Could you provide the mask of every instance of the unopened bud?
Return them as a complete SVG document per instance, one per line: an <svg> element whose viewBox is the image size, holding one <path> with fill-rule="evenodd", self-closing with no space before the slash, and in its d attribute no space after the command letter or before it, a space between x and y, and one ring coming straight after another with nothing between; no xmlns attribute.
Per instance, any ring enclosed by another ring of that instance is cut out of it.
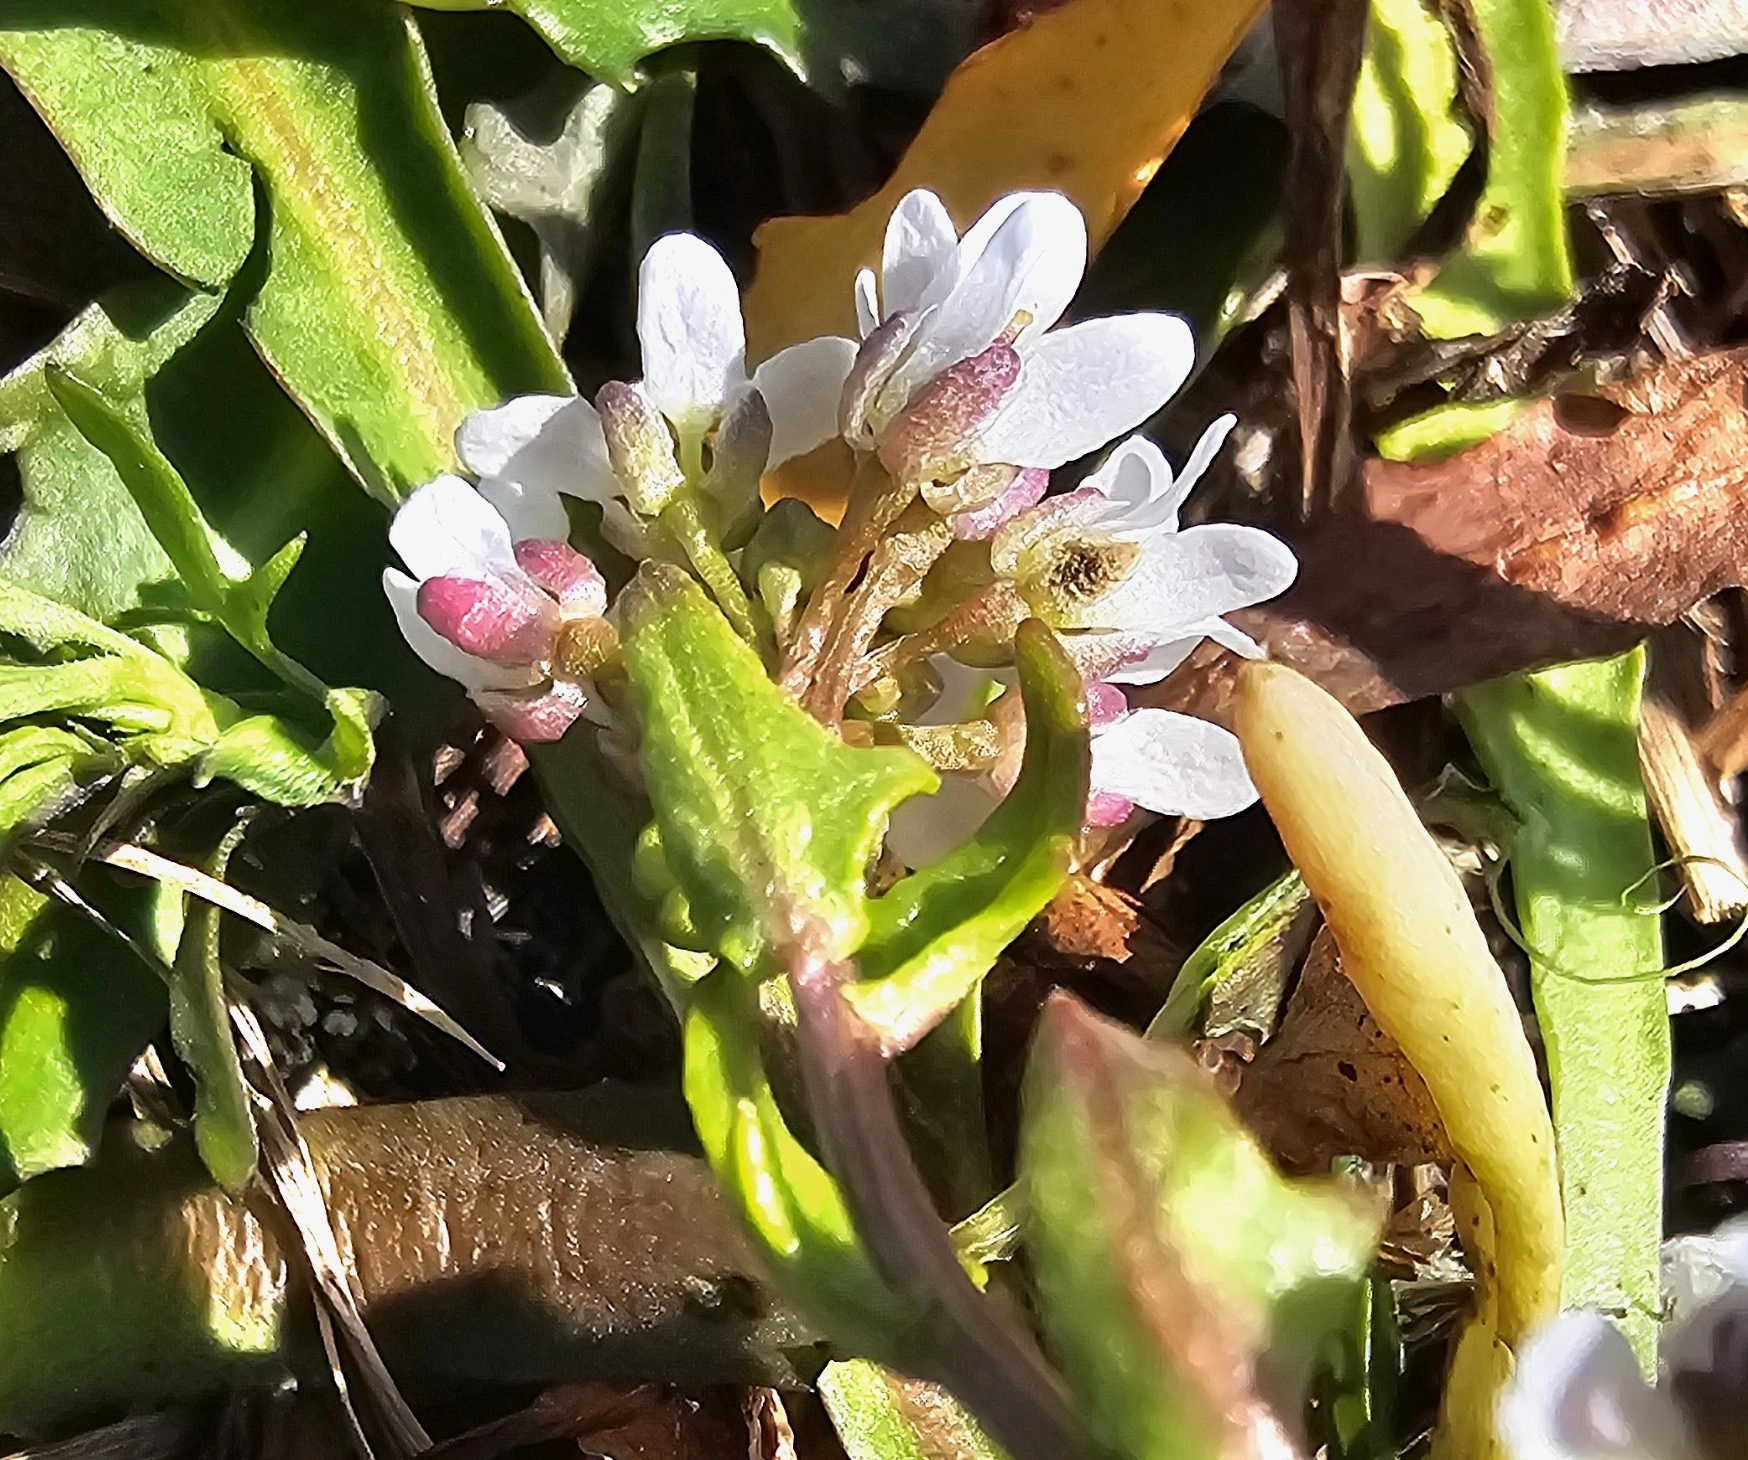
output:
<svg viewBox="0 0 1748 1460"><path fill-rule="evenodd" d="M705 494L720 503L730 518L751 507L757 498L761 478L769 461L773 430L768 406L759 390L744 390L722 421L712 445L712 460L704 481Z"/></svg>
<svg viewBox="0 0 1748 1460"><path fill-rule="evenodd" d="M1127 698L1118 686L1106 682L1092 681L1084 685L1084 701L1089 728L1102 728L1113 723L1128 712Z"/></svg>
<svg viewBox="0 0 1748 1460"><path fill-rule="evenodd" d="M568 621L560 631L553 656L555 674L575 680L596 679L606 667L617 659L620 645L619 635L611 622L599 616Z"/></svg>
<svg viewBox="0 0 1748 1460"><path fill-rule="evenodd" d="M601 420L610 462L625 491L626 500L639 516L656 517L685 480L675 455L673 440L666 422L639 387L621 382L608 382L598 391L595 402Z"/></svg>
<svg viewBox="0 0 1748 1460"><path fill-rule="evenodd" d="M1010 344L998 343L947 368L916 392L907 406L882 433L877 447L880 460L897 480L918 483L933 480L964 464L964 459L976 435L991 420L1019 378L1022 357Z"/></svg>
<svg viewBox="0 0 1748 1460"><path fill-rule="evenodd" d="M853 447L860 450L872 450L880 422L874 419L873 408L880 391L907 347L917 324L915 314L895 313L875 328L862 343L846 377L841 396L839 414L841 435Z"/></svg>
<svg viewBox="0 0 1748 1460"><path fill-rule="evenodd" d="M482 580L446 575L427 579L419 585L415 604L420 617L445 640L467 653L502 665L528 665L548 657L560 622L557 603L530 584L511 583L498 579Z"/></svg>
<svg viewBox="0 0 1748 1460"><path fill-rule="evenodd" d="M591 560L564 542L553 540L526 540L515 544L514 553L517 563L535 583L558 600L562 614L566 619L598 617L606 612L607 596L605 580Z"/></svg>

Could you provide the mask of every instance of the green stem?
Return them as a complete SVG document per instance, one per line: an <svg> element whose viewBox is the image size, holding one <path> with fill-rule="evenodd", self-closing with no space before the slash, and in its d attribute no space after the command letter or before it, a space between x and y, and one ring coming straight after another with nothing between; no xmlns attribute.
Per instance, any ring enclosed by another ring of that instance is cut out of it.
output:
<svg viewBox="0 0 1748 1460"><path fill-rule="evenodd" d="M659 520L682 549L691 565L737 633L769 660L772 646L769 629L761 620L736 573L705 523L695 498L689 492L681 492L663 511Z"/></svg>
<svg viewBox="0 0 1748 1460"><path fill-rule="evenodd" d="M1633 891L1652 870L1654 853L1637 758L1637 731L1644 653L1639 648L1614 659L1571 665L1481 686L1458 697L1458 714L1497 791L1522 823L1510 846L1517 914L1531 954L1532 993L1547 1056L1568 1234L1564 1303L1615 1315L1647 1370L1655 1364L1665 1105L1671 1062L1670 1032L1662 977L1663 949L1653 890Z"/></svg>

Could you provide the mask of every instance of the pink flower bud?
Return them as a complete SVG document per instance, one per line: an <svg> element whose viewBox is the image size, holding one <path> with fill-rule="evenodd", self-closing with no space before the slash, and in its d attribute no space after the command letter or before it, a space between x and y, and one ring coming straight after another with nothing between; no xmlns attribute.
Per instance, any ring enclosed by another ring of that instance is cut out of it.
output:
<svg viewBox="0 0 1748 1460"><path fill-rule="evenodd" d="M419 585L415 604L420 617L443 638L465 652L496 663L508 665L532 664L550 655L560 621L557 605L530 583L525 586L499 579L483 580L447 575L429 578Z"/></svg>
<svg viewBox="0 0 1748 1460"><path fill-rule="evenodd" d="M1085 826L1102 828L1116 826L1125 820L1134 811L1134 803L1123 797L1110 793L1095 790L1089 794L1085 816Z"/></svg>
<svg viewBox="0 0 1748 1460"><path fill-rule="evenodd" d="M897 479L915 482L937 479L942 473L962 464L977 434L991 420L1019 378L1022 360L1013 346L1000 342L947 368L916 392L907 406L882 433L878 446L879 459Z"/></svg>
<svg viewBox="0 0 1748 1460"><path fill-rule="evenodd" d="M1100 728L1113 723L1129 711L1126 697L1119 687L1105 682L1089 681L1084 686L1084 700L1089 728Z"/></svg>
<svg viewBox="0 0 1748 1460"><path fill-rule="evenodd" d="M536 584L558 600L563 616L567 618L599 617L607 610L606 582L590 559L566 543L552 540L525 540L514 545L514 554L518 564Z"/></svg>

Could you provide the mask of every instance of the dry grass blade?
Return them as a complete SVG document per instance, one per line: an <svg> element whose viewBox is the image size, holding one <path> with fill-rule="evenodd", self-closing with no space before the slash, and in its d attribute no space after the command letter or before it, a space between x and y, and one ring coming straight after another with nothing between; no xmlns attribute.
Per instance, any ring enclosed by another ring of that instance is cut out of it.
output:
<svg viewBox="0 0 1748 1460"><path fill-rule="evenodd" d="M346 951L305 924L281 915L265 903L204 872L131 843L101 839L86 850L75 838L47 831L32 838L27 845L47 851L88 855L104 864L152 878L220 908L281 939L307 955L360 982L450 1036L501 1073L505 1065L426 995L379 964Z"/></svg>
<svg viewBox="0 0 1748 1460"><path fill-rule="evenodd" d="M431 1440L401 1394L380 1355L363 1320L342 1259L310 1149L298 1130L296 1110L275 1066L263 1031L251 1008L233 999L229 1008L240 1051L256 1082L256 1110L264 1172L298 1235L318 1299L318 1312L340 1329L362 1374L366 1393L395 1455L412 1456L430 1449ZM355 1441L367 1457L372 1453L357 1419L331 1333L323 1333L336 1384L354 1430Z"/></svg>

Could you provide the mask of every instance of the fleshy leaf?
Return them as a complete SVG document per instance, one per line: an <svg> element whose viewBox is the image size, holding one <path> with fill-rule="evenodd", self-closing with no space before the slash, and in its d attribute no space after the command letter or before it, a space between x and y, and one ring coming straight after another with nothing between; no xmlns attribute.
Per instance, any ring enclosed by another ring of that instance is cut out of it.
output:
<svg viewBox="0 0 1748 1460"><path fill-rule="evenodd" d="M388 503L454 464L452 435L465 414L519 392L568 390L568 378L489 219L469 191L433 98L425 55L410 18L395 7L336 0L167 0L144 9L125 0L98 0L73 20L56 0L26 0L9 8L0 59L60 138L110 218L153 262L210 288L227 283L258 244L264 272L243 319L262 356L366 486Z"/></svg>
<svg viewBox="0 0 1748 1460"><path fill-rule="evenodd" d="M43 1171L85 1162L94 1152L111 1100L134 1059L163 1024L163 987L133 958L95 927L10 875L0 879L0 1193Z"/></svg>
<svg viewBox="0 0 1748 1460"><path fill-rule="evenodd" d="M195 1081L194 1128L197 1149L210 1174L227 1190L239 1191L254 1174L260 1151L250 1099L231 1030L219 954L220 910L205 900L188 898L181 890L160 883L154 890L166 915L159 932L176 931L169 991L170 1028L174 1047ZM240 827L225 838L206 870L220 877L239 837Z"/></svg>
<svg viewBox="0 0 1748 1460"><path fill-rule="evenodd" d="M937 785L935 773L907 749L850 747L819 725L768 679L764 665L689 577L670 565L648 565L622 598L625 667L637 701L643 732L641 758L665 857L694 922L713 950L747 973L760 972L772 947L774 925L802 913L828 928L834 957L850 956L869 931L864 882L894 804Z"/></svg>
<svg viewBox="0 0 1748 1460"><path fill-rule="evenodd" d="M1331 1186L1284 1180L1187 1055L1104 1021L1064 994L1047 1004L1026 1075L1020 1171L1032 1218L1028 1233L1049 1340L1099 1439L1116 1454L1191 1457L1236 1453L1270 1424L1295 1418L1308 1363L1329 1333L1346 1320L1379 1230L1348 1195Z"/></svg>
<svg viewBox="0 0 1748 1460"><path fill-rule="evenodd" d="M828 1363L817 1381L817 1389L850 1460L1004 1460L1004 1454L948 1392L934 1385L893 1373L866 1359L853 1359Z"/></svg>
<svg viewBox="0 0 1748 1460"><path fill-rule="evenodd" d="M1039 621L1029 621L1015 636L1015 653L1025 705L1027 738L1022 770L1012 790L973 838L945 857L903 879L869 907L870 933L858 959L864 979L846 991L859 1013L895 1047L907 1048L973 991L1000 953L1061 887L1084 818L1090 758L1079 676L1054 635Z"/></svg>

